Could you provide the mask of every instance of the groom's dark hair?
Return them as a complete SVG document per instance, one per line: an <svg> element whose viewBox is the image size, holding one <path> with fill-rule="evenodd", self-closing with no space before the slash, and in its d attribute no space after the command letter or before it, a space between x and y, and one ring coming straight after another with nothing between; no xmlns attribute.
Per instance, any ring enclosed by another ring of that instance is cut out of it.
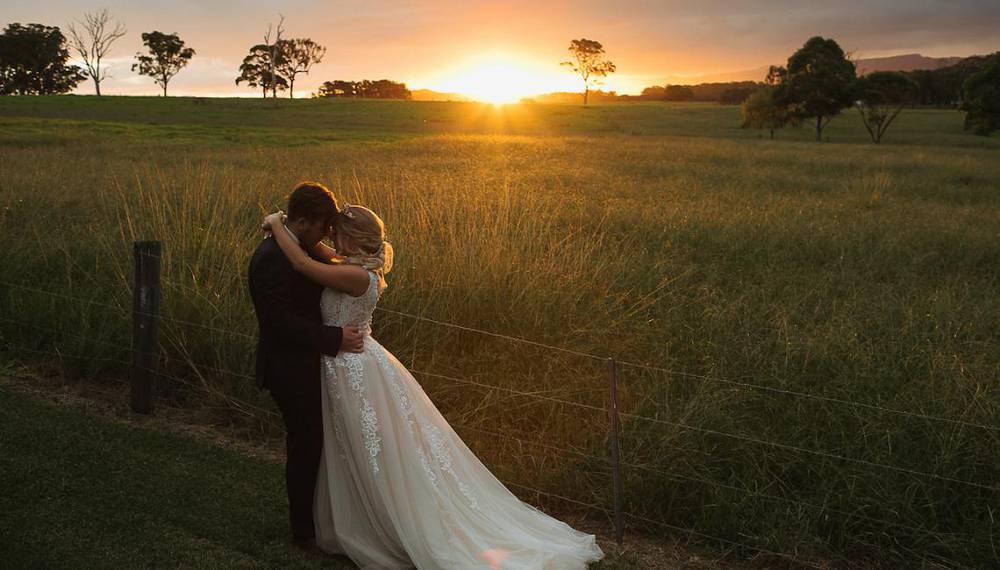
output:
<svg viewBox="0 0 1000 570"><path fill-rule="evenodd" d="M287 213L289 221L304 218L310 221L323 220L332 220L340 210L338 202L332 192L319 182L306 181L298 184L287 198Z"/></svg>

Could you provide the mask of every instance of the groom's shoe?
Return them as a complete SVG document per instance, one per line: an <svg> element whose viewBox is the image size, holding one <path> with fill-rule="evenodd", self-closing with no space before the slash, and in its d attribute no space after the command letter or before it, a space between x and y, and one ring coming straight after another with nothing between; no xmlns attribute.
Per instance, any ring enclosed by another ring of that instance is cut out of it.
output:
<svg viewBox="0 0 1000 570"><path fill-rule="evenodd" d="M316 544L315 539L311 537L305 538L296 537L292 539L292 544L298 549L308 554L312 554L317 555L322 553Z"/></svg>

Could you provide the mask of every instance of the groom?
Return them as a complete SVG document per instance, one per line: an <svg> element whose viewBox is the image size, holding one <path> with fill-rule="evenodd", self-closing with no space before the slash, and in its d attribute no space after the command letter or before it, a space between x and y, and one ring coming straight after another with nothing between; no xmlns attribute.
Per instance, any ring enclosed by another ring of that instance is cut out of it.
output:
<svg viewBox="0 0 1000 570"><path fill-rule="evenodd" d="M321 354L335 355L340 351L362 352L363 338L356 328L323 326L319 301L323 288L295 271L274 239L269 236L257 248L249 265L249 287L259 326L259 338L256 355L256 378L259 386L269 389L279 408L286 428L286 483L293 540L300 547L309 549L314 541L313 502L323 443L321 392ZM320 183L305 182L298 185L288 197L286 226L272 231L288 231L307 253L327 234L339 209L334 195Z"/></svg>

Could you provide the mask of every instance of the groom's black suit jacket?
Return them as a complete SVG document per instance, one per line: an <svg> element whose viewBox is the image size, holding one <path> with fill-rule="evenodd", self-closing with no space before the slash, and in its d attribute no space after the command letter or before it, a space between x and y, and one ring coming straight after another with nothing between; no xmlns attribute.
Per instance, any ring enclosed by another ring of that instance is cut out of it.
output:
<svg viewBox="0 0 1000 570"><path fill-rule="evenodd" d="M259 326L259 337L256 356L256 377L258 385L276 394L306 394L319 397L321 354L334 355L338 352L342 337L342 328L323 325L319 299L324 288L294 270L274 238L269 236L257 247L249 266L249 287Z"/></svg>

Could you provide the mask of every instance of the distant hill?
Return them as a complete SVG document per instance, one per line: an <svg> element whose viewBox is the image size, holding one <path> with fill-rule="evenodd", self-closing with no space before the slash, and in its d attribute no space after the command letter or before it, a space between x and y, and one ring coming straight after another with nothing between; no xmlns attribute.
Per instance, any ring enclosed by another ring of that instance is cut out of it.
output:
<svg viewBox="0 0 1000 570"><path fill-rule="evenodd" d="M918 54L906 54L896 56L861 59L857 61L857 69L859 74L871 73L877 71L899 71L932 70L953 65L965 58L959 57L929 57ZM688 85L742 81L762 81L768 72L769 66L764 66L757 68L746 70L686 77L671 83Z"/></svg>
<svg viewBox="0 0 1000 570"><path fill-rule="evenodd" d="M415 89L411 91L412 95L412 100L419 101L470 101L470 98L456 93L445 93L427 89Z"/></svg>
<svg viewBox="0 0 1000 570"><path fill-rule="evenodd" d="M932 70L956 64L965 58L959 57L943 57L939 58L929 57L918 54L906 54L890 57L862 59L857 62L857 71L859 75L880 71L899 71Z"/></svg>

